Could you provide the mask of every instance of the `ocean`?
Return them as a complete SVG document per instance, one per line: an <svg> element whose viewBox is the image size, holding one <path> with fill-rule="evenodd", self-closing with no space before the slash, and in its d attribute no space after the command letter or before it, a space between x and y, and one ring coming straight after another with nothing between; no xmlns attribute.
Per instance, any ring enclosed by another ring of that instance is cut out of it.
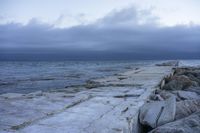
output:
<svg viewBox="0 0 200 133"><path fill-rule="evenodd" d="M153 65L161 61L154 61L147 61L54 61L56 62L48 61L0 61L0 94L7 93L28 93L38 91L46 91L51 90L62 89L67 86L74 85L80 85L84 84L88 80L92 79L101 78L113 75L139 67ZM183 67L183 65L189 65L194 66L200 64L200 60L185 60L180 63Z"/></svg>

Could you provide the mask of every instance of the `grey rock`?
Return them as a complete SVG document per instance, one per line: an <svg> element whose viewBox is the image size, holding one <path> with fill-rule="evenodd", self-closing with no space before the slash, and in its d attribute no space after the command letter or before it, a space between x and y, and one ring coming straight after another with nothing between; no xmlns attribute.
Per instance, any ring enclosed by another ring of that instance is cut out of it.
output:
<svg viewBox="0 0 200 133"><path fill-rule="evenodd" d="M182 100L189 100L196 99L200 99L200 97L196 92L184 91L178 91L177 93L178 97Z"/></svg>
<svg viewBox="0 0 200 133"><path fill-rule="evenodd" d="M176 103L176 113L175 118L176 120L179 119L186 117L190 115L195 112L199 111L200 109L200 99L198 100L187 100L181 101Z"/></svg>
<svg viewBox="0 0 200 133"><path fill-rule="evenodd" d="M4 97L6 99L10 99L23 97L23 94L15 93L4 93L6 94L1 94L1 97Z"/></svg>
<svg viewBox="0 0 200 133"><path fill-rule="evenodd" d="M163 89L166 90L179 90L186 89L192 86L198 86L198 83L194 81L191 81L187 76L183 75L179 76L174 76L169 79L168 78L169 82L163 86Z"/></svg>
<svg viewBox="0 0 200 133"><path fill-rule="evenodd" d="M190 73L194 75L196 78L196 76L200 76L199 73L200 75L200 68L198 67L180 67L175 69L177 70L175 71L176 75L186 75Z"/></svg>
<svg viewBox="0 0 200 133"><path fill-rule="evenodd" d="M177 96L177 95L173 93L168 91L163 90L159 92L159 94L162 98L166 100L167 99L173 96L176 97L176 100L180 100Z"/></svg>
<svg viewBox="0 0 200 133"><path fill-rule="evenodd" d="M150 127L154 128L156 127L172 121L173 121L175 117L176 106L175 102L176 103L175 97L171 97L165 101L157 101L149 103L144 104L141 108L140 111L140 117L139 115L140 122L141 124L150 126Z"/></svg>
<svg viewBox="0 0 200 133"><path fill-rule="evenodd" d="M156 64L156 66L178 66L179 62L177 61L167 61L169 62L159 63L161 64Z"/></svg>
<svg viewBox="0 0 200 133"><path fill-rule="evenodd" d="M187 89L184 90L187 91L194 92L198 94L199 96L200 94L200 87L191 87Z"/></svg>
<svg viewBox="0 0 200 133"><path fill-rule="evenodd" d="M176 108L176 101L175 97L171 97L165 101L165 105L163 110L159 118L158 119L157 125L159 126L174 120L175 116Z"/></svg>
<svg viewBox="0 0 200 133"><path fill-rule="evenodd" d="M143 125L147 125L153 128L155 128L157 125L157 120L159 115L161 111L164 106L164 101L154 101L156 102L147 103L142 106L140 110L140 112L139 119L141 124Z"/></svg>
<svg viewBox="0 0 200 133"><path fill-rule="evenodd" d="M195 113L185 118L172 122L166 124L162 126L158 127L150 132L151 133L200 133L200 112L196 112L198 113Z"/></svg>
<svg viewBox="0 0 200 133"><path fill-rule="evenodd" d="M200 68L196 68L192 67L190 68L177 68L175 72L177 76L178 75L184 75L188 77L189 77L189 79L196 82L200 85Z"/></svg>
<svg viewBox="0 0 200 133"><path fill-rule="evenodd" d="M162 96L161 98L161 95L157 94L152 94L150 97L151 100L162 101L164 100Z"/></svg>
<svg viewBox="0 0 200 133"><path fill-rule="evenodd" d="M189 68L191 67L187 68L179 68L183 70L183 71L176 74L186 75L190 74L194 76L195 77L200 77L200 68L196 67L198 68L194 67Z"/></svg>
<svg viewBox="0 0 200 133"><path fill-rule="evenodd" d="M185 75L188 77L189 77L189 79L198 83L199 86L200 84L200 77L196 77L194 76L195 74L194 75L190 73Z"/></svg>
<svg viewBox="0 0 200 133"><path fill-rule="evenodd" d="M85 88L86 88L90 89L95 88L103 86L98 82L92 81L93 80L88 80L87 82L86 80Z"/></svg>

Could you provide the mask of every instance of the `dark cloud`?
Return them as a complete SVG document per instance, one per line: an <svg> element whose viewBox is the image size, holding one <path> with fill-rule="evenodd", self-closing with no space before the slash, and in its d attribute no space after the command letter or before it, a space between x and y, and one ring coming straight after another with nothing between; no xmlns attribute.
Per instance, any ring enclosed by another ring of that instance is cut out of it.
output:
<svg viewBox="0 0 200 133"><path fill-rule="evenodd" d="M42 59L107 59L161 59L184 58L200 58L200 26L186 26L182 25L170 27L163 27L158 25L157 18L151 15L150 11L139 11L134 8L130 8L119 11L114 11L103 18L92 24L86 25L82 25L64 29L58 28L54 28L54 26L41 23L34 19L30 21L27 25L23 25L14 23L0 25L0 59L16 59L14 58L23 59L29 58Z"/></svg>

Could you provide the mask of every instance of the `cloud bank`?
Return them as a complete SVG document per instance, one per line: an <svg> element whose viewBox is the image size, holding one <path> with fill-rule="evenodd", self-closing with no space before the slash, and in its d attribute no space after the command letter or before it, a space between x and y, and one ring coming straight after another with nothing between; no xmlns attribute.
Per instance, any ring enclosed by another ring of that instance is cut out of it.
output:
<svg viewBox="0 0 200 133"><path fill-rule="evenodd" d="M133 7L117 11L113 11L103 18L99 19L94 23L86 25L81 25L69 28L56 28L52 25L41 23L37 20L33 19L26 25L23 25L15 23L0 25L0 60L13 59L37 59L90 59L163 59L194 58L200 58L200 26L196 25L184 26L186 25L179 25L171 27L164 27L159 25L157 17L151 15L150 11L146 10L138 11Z"/></svg>

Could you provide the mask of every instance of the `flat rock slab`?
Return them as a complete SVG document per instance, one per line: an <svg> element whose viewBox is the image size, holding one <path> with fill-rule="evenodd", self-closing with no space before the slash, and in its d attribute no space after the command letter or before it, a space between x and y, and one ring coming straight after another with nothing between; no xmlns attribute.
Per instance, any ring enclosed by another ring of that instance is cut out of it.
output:
<svg viewBox="0 0 200 133"><path fill-rule="evenodd" d="M0 132L9 132L32 133L39 133L37 132L46 133L69 133L103 133L130 132L134 130L134 126L137 122L137 116L139 108L144 104L151 93L153 91L158 87L160 82L163 77L171 73L171 67L163 67L153 66L149 67L143 67L139 69L130 71L106 78L93 80L101 85L91 89L82 88L82 91L70 93L66 89L59 92L41 92L33 94L21 95L0 95Z"/></svg>

